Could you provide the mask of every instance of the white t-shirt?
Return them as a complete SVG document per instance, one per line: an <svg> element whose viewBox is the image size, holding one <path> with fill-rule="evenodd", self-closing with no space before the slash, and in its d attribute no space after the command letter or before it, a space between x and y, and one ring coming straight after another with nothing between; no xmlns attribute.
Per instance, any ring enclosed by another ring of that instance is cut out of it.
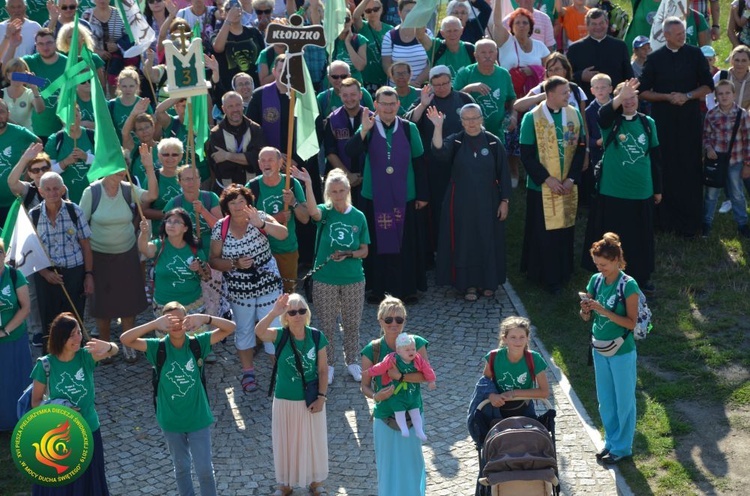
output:
<svg viewBox="0 0 750 496"><path fill-rule="evenodd" d="M13 57L18 58L27 55L33 54L35 50L35 35L42 27L36 22L31 20L25 19L21 29L22 42L16 49ZM5 38L7 26L9 20L0 23L0 39Z"/></svg>
<svg viewBox="0 0 750 496"><path fill-rule="evenodd" d="M528 53L524 52L516 40L514 36L510 36L506 42L499 48L498 61L499 65L508 70L517 67L522 67L542 64L542 59L550 54L549 49L540 41L532 39L532 50Z"/></svg>

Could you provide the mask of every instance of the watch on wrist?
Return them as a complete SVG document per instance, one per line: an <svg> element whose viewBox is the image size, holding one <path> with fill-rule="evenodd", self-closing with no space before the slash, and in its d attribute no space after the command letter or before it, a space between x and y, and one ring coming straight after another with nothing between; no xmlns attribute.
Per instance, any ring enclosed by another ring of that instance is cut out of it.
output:
<svg viewBox="0 0 750 496"><path fill-rule="evenodd" d="M692 100L693 98L693 94L692 92L688 92L685 94L688 100Z"/></svg>

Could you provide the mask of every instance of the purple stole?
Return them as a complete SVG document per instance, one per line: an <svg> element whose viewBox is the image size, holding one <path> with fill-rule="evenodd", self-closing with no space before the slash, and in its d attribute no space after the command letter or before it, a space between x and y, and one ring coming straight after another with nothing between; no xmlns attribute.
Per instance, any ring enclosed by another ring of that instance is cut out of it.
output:
<svg viewBox="0 0 750 496"><path fill-rule="evenodd" d="M369 155L375 227L378 254L398 254L401 250L406 209L407 185L407 176L408 170L411 165L411 146L403 127L409 123L397 117L394 126L389 146L388 142L379 132L379 118L370 133Z"/></svg>
<svg viewBox="0 0 750 496"><path fill-rule="evenodd" d="M278 149L282 150L281 137L281 106L278 92L275 81L262 87L262 120L261 125L267 145L272 146Z"/></svg>
<svg viewBox="0 0 750 496"><path fill-rule="evenodd" d="M336 142L336 151L337 155L347 169L351 170L351 158L345 151L345 145L352 135L349 116L345 108L342 106L331 113L329 120L332 133Z"/></svg>

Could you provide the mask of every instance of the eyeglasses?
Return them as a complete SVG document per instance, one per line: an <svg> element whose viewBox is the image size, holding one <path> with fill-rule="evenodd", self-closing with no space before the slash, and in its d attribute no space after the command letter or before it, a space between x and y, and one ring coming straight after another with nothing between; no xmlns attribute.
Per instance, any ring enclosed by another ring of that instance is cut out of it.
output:
<svg viewBox="0 0 750 496"><path fill-rule="evenodd" d="M46 172L50 170L52 168L49 166L43 166L39 168L29 168L28 171L29 173L36 174Z"/></svg>
<svg viewBox="0 0 750 496"><path fill-rule="evenodd" d="M378 7L369 8L364 10L365 13L367 14L376 13L380 11L381 9L381 7L377 6Z"/></svg>
<svg viewBox="0 0 750 496"><path fill-rule="evenodd" d="M148 0L148 3L151 4L162 2L164 0Z"/></svg>
<svg viewBox="0 0 750 496"><path fill-rule="evenodd" d="M390 317L390 316L382 319L384 323L389 325L393 323L394 319L398 325L405 323L405 319L404 318L399 316L395 317Z"/></svg>
<svg viewBox="0 0 750 496"><path fill-rule="evenodd" d="M258 15L269 15L271 14L273 10L271 9L260 10L256 9L255 12Z"/></svg>
<svg viewBox="0 0 750 496"><path fill-rule="evenodd" d="M163 222L168 225L185 225L183 221L179 219L170 218Z"/></svg>
<svg viewBox="0 0 750 496"><path fill-rule="evenodd" d="M329 78L336 80L342 80L349 77L351 76L347 74L339 75L334 75L332 74L328 76L331 77Z"/></svg>
<svg viewBox="0 0 750 496"><path fill-rule="evenodd" d="M302 308L300 309L292 310L288 310L287 312L288 316L294 317L298 314L300 315L304 315L308 312L306 308Z"/></svg>
<svg viewBox="0 0 750 496"><path fill-rule="evenodd" d="M61 11L62 10L76 10L78 6L76 5L64 5L59 7Z"/></svg>
<svg viewBox="0 0 750 496"><path fill-rule="evenodd" d="M160 153L161 156L166 157L179 157L182 155L179 153Z"/></svg>

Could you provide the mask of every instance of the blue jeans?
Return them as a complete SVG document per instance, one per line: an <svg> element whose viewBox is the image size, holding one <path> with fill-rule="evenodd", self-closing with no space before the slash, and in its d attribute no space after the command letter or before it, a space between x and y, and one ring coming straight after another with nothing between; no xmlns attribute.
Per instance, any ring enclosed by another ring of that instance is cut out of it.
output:
<svg viewBox="0 0 750 496"><path fill-rule="evenodd" d="M597 352L592 350L594 362L596 388L599 405L599 412L605 432L605 448L610 450L612 454L620 456L632 456L632 446L635 432L636 420L636 400L635 396L637 351L606 357Z"/></svg>
<svg viewBox="0 0 750 496"><path fill-rule="evenodd" d="M180 496L195 496L191 475L191 460L195 467L200 487L200 496L216 496L217 492L212 461L210 426L197 431L188 433L174 432L164 432L174 467L175 478L177 483L178 492Z"/></svg>
<svg viewBox="0 0 750 496"><path fill-rule="evenodd" d="M732 215L740 228L748 224L747 208L743 188L743 181L741 178L742 163L729 165L726 184L724 188L732 204ZM722 188L706 187L704 197L704 223L710 225L712 224L718 198ZM745 180L745 187L750 187L749 180Z"/></svg>

